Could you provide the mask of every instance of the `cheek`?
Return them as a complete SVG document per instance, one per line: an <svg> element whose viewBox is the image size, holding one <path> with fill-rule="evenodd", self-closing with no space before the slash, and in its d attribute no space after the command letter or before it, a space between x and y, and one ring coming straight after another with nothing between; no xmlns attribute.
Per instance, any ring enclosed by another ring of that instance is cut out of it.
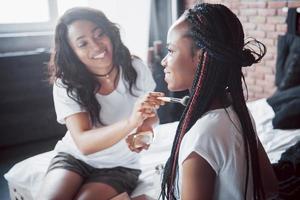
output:
<svg viewBox="0 0 300 200"><path fill-rule="evenodd" d="M88 53L84 51L75 51L75 53L80 61L84 63L86 66L89 62Z"/></svg>
<svg viewBox="0 0 300 200"><path fill-rule="evenodd" d="M113 49L113 45L110 39L108 37L106 38L101 42L110 50L108 51L111 51L112 53Z"/></svg>
<svg viewBox="0 0 300 200"><path fill-rule="evenodd" d="M197 66L188 59L179 59L178 62L174 63L174 64L171 71L172 73L172 79L174 88L176 88L180 90L183 90L188 89L192 87L193 80L195 75L196 68Z"/></svg>
<svg viewBox="0 0 300 200"><path fill-rule="evenodd" d="M193 77L195 72L196 66L192 61L190 57L181 57L183 58L179 58L174 66L173 71L180 75L181 79L186 80L193 79Z"/></svg>

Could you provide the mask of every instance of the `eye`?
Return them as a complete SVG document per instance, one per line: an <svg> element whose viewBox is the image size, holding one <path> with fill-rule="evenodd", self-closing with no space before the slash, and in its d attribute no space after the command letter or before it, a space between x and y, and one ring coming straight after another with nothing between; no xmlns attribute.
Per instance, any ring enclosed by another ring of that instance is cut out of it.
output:
<svg viewBox="0 0 300 200"><path fill-rule="evenodd" d="M174 53L174 51L172 49L168 48L167 49L169 55L170 55Z"/></svg>
<svg viewBox="0 0 300 200"><path fill-rule="evenodd" d="M95 38L100 38L104 36L105 34L105 32L98 32L95 34Z"/></svg>
<svg viewBox="0 0 300 200"><path fill-rule="evenodd" d="M87 44L87 42L83 41L81 42L80 42L76 45L80 48L82 48L86 46Z"/></svg>

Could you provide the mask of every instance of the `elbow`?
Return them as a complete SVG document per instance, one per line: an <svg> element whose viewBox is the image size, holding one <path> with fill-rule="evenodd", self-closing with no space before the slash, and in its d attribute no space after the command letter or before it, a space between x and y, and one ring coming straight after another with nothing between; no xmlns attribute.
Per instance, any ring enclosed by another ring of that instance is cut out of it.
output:
<svg viewBox="0 0 300 200"><path fill-rule="evenodd" d="M78 149L82 155L86 156L90 154L87 148L79 146L78 147L77 145Z"/></svg>
<svg viewBox="0 0 300 200"><path fill-rule="evenodd" d="M81 154L85 156L89 155L93 153L94 153L91 148L87 145L80 143L76 143L76 145Z"/></svg>
<svg viewBox="0 0 300 200"><path fill-rule="evenodd" d="M79 149L81 153L85 156L87 156L93 153L88 149L86 148L81 148Z"/></svg>

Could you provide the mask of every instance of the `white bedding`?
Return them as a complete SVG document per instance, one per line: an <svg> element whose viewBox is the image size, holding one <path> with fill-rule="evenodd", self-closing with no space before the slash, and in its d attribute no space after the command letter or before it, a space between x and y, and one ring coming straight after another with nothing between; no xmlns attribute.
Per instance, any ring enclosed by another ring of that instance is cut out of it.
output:
<svg viewBox="0 0 300 200"><path fill-rule="evenodd" d="M155 134L155 138L153 143L148 150L141 153L141 159L142 173L137 187L131 196L136 196L142 194L146 194L151 197L157 199L160 185L160 175L155 173L155 166L162 164L164 164L169 155L173 139L178 122L174 122L157 126L154 130ZM274 115L272 108L267 104L266 99L262 99L248 103L248 105L256 123L258 135L272 163L277 162L283 152L289 147L295 144L300 138L300 129L294 130L284 130L274 129L271 122ZM24 199L29 200L36 195L51 159L54 155L53 150L30 158L18 163L4 175L8 182L12 199L22 196Z"/></svg>
<svg viewBox="0 0 300 200"><path fill-rule="evenodd" d="M248 103L248 107L252 114L256 124L257 133L267 153L271 163L275 163L279 160L282 153L289 147L293 145L300 140L300 129L288 130L277 129L273 129L272 120L274 116L274 112L273 110L266 101L266 99L261 99Z"/></svg>

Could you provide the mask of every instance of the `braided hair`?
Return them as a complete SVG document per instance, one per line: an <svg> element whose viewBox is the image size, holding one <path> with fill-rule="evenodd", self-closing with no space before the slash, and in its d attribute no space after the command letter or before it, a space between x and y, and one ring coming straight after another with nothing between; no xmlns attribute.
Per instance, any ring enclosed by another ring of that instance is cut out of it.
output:
<svg viewBox="0 0 300 200"><path fill-rule="evenodd" d="M93 124L102 123L99 114L102 106L96 100L95 94L101 86L92 73L88 71L85 66L75 54L68 42L68 26L78 20L86 20L92 22L101 28L110 39L113 47L113 65L119 67L121 66L123 70L123 78L128 84L130 94L134 95L132 89L133 85L136 83L137 73L133 67L131 62L132 58L128 49L121 40L120 35L119 27L108 19L102 11L90 8L79 7L70 9L61 17L56 26L55 33L55 50L52 65L49 65L50 81L60 78L62 82L67 88L67 95L86 109L90 115Z"/></svg>
<svg viewBox="0 0 300 200"><path fill-rule="evenodd" d="M261 180L258 154L257 147L258 142L244 98L242 83L244 79L241 68L244 66L249 66L260 61L265 54L266 50L265 46L257 40L254 40L244 43L244 34L242 26L235 14L223 5L202 3L203 4L197 4L192 8L186 11L182 16L188 24L188 28L186 36L191 38L193 41L192 53L195 49L202 49L190 94L191 92L191 97L182 115L178 125L170 156L165 166L162 183L161 198L176 199L174 192L176 187L178 187L176 177L178 174L178 159L181 142L184 136L196 122L209 108L211 102L217 95L224 100L224 95L227 90L232 99L232 105L240 121L242 129L241 133L243 138L246 158L246 170L247 172L245 184L244 199L246 199L250 171L252 171L253 183L253 196L255 200L264 199L264 193ZM258 46L259 52L247 47L250 43ZM222 105L225 109L225 100Z"/></svg>

